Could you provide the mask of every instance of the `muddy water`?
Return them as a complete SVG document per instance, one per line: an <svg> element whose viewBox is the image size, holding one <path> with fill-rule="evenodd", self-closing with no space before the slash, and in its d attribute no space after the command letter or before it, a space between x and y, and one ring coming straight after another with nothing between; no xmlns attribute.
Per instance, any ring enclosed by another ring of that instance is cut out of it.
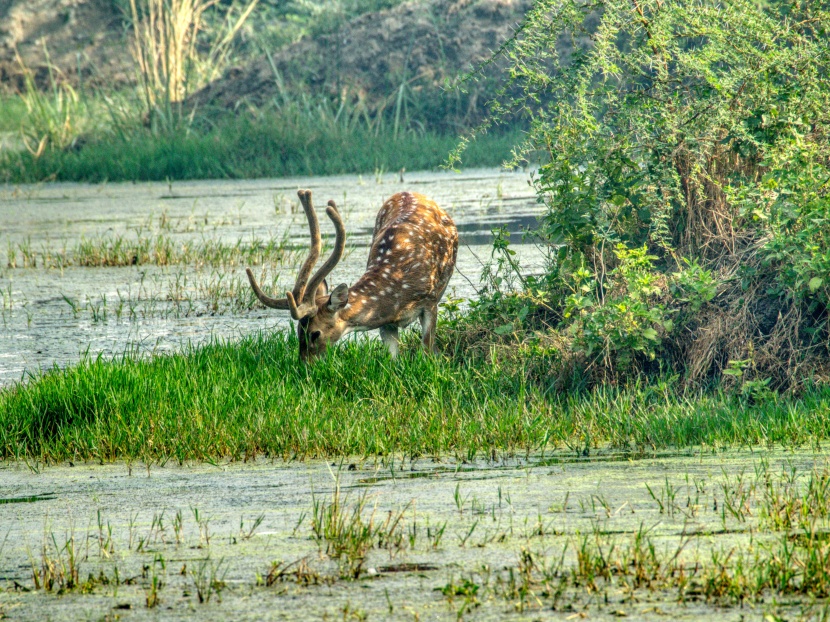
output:
<svg viewBox="0 0 830 622"><path fill-rule="evenodd" d="M7 268L10 249L59 252L72 248L82 239L128 237L160 229L178 244L207 238L233 244L239 240L287 238L293 247L307 244L307 228L295 193L299 187L312 189L318 207L335 198L347 226L348 254L330 277L335 282L353 282L362 272L376 212L385 198L402 189L417 191L432 197L454 217L462 236L458 268L448 291L463 299L474 295L483 262L489 258L491 230L502 225L516 235L533 224L540 211L525 173L490 169L451 173L407 173L403 181L396 175L348 176L270 180L177 182L173 183L60 184L0 188L0 290L3 300L0 334L0 386L21 379L25 373L73 362L87 352L91 355L120 353L126 350L165 351L218 336L231 338L243 333L287 326L286 314L259 309L220 313L200 301L207 281L214 287L244 281L244 268L203 270L187 266L156 267L146 265L110 268ZM520 235L512 236L519 257L531 272L542 264L541 252L534 244L524 244ZM261 274L279 275L279 292L290 288L295 266L263 266ZM324 236L332 236L331 224L321 215ZM187 309L170 300L185 296Z"/></svg>
<svg viewBox="0 0 830 622"><path fill-rule="evenodd" d="M555 454L493 463L421 462L349 464L260 462L198 466L86 465L51 467L37 473L22 464L0 465L0 612L12 619L197 619L357 619L453 620L464 607L464 596L448 598L440 589L467 581L480 587L473 605L460 617L474 619L666 619L763 619L764 614L804 614L805 603L795 599L722 607L691 596L680 606L675 592L580 589L559 599L554 613L549 596L528 597L522 612L518 597L499 596L492 577L515 571L523 550L531 551L538 563L575 567L578 544L582 535L600 533L606 545L626 546L643 529L663 560L679 549L685 564L707 563L713 550L724 552L762 540L757 507L738 517L724 511L725 495L784 472L803 475L816 465L826 465L825 454L774 452L666 454L635 462L614 453L587 459ZM342 567L313 536L314 499L330 501L338 479L347 516L361 494L366 494L364 521L373 513L378 523L401 512L402 545L396 548L369 550L357 581L342 578ZM81 579L98 578L85 589L61 594L28 590L33 587L32 561L41 570L44 557L66 566L70 539ZM223 581L208 603L198 602L198 576L212 572ZM272 561L304 571L265 587ZM155 609L146 606L153 575L162 582Z"/></svg>

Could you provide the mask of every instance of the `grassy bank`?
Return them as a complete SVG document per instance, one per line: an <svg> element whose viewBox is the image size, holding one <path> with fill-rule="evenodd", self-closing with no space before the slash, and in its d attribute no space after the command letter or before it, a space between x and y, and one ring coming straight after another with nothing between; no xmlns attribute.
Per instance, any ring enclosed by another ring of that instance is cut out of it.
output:
<svg viewBox="0 0 830 622"><path fill-rule="evenodd" d="M0 392L0 453L4 458L48 460L198 460L266 455L286 458L384 455L393 452L414 456L447 453L468 457L568 447L578 452L601 446L645 451L668 447L814 444L830 437L830 390L816 388L797 399L781 398L754 405L720 393L681 396L671 384L660 383L619 390L605 388L582 394L546 394L544 388L528 383L521 365L465 364L412 354L392 363L376 342L351 342L337 349L337 355L305 368L296 363L296 344L284 335L246 337L235 343L217 343L174 355L145 359L90 360Z"/></svg>
<svg viewBox="0 0 830 622"><path fill-rule="evenodd" d="M39 155L26 151L0 151L0 183L26 183L44 181L121 181L275 177L356 173L372 174L377 171L422 170L434 169L445 163L448 153L457 146L458 135L424 131L397 131L387 124L337 116L337 110L292 108L250 114L228 115L209 123L204 120L191 126L159 132L128 124L113 124L107 117L96 123L89 120L77 124L91 129L65 148L47 148ZM509 158L512 147L519 139L518 131L486 136L472 145L465 155L464 166L497 166ZM99 107L89 103L83 110L100 112ZM32 147L39 143L33 138L29 142Z"/></svg>

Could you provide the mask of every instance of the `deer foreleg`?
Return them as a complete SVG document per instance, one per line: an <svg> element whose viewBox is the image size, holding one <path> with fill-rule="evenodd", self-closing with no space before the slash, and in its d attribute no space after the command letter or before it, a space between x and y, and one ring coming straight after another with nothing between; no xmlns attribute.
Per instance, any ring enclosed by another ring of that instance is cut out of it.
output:
<svg viewBox="0 0 830 622"><path fill-rule="evenodd" d="M422 342L426 351L430 353L435 353L435 348L434 341L437 319L437 304L436 306L422 310L420 318L422 331Z"/></svg>
<svg viewBox="0 0 830 622"><path fill-rule="evenodd" d="M388 349L392 359L396 358L398 354L398 327L393 325L387 325L380 327L379 331L382 340Z"/></svg>

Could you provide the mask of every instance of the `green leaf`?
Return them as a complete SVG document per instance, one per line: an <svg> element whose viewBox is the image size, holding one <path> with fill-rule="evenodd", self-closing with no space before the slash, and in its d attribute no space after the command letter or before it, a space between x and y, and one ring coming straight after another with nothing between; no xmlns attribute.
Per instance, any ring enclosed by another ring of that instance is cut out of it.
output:
<svg viewBox="0 0 830 622"><path fill-rule="evenodd" d="M654 329L649 327L642 331L642 335L643 337L652 341L657 341L658 337L657 333Z"/></svg>
<svg viewBox="0 0 830 622"><path fill-rule="evenodd" d="M823 279L820 277L814 277L808 282L808 286L811 292L812 293L816 292L823 284Z"/></svg>
<svg viewBox="0 0 830 622"><path fill-rule="evenodd" d="M499 335L504 335L513 332L514 328L513 323L509 323L500 326L494 329L494 332Z"/></svg>

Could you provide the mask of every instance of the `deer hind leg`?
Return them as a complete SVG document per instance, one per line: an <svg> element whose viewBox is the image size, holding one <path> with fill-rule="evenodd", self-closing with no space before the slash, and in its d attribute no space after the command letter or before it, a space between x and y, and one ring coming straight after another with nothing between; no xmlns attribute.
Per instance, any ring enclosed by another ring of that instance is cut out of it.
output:
<svg viewBox="0 0 830 622"><path fill-rule="evenodd" d="M396 358L398 354L398 327L394 325L386 325L380 327L379 331L382 340L388 349L392 359Z"/></svg>
<svg viewBox="0 0 830 622"><path fill-rule="evenodd" d="M437 319L437 305L432 307L423 309L420 315L422 334L422 342L425 349L428 353L436 353L434 341Z"/></svg>

